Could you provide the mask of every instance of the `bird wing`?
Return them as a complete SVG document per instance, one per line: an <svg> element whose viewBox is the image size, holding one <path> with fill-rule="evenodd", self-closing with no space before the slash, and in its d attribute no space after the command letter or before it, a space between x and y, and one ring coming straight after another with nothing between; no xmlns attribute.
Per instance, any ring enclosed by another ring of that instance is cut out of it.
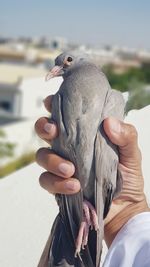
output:
<svg viewBox="0 0 150 267"><path fill-rule="evenodd" d="M57 236L55 230L51 233L53 237L52 240L54 240L50 245L49 255L49 259L53 262L54 267L54 262L61 265L59 266L76 266L80 267L83 266L90 267L94 267L90 258L90 253L87 249L82 258L83 262L78 258L80 257L74 258L75 250L75 243L82 218L83 208L82 204L83 202L83 191L81 190L77 194L71 195L65 195L57 194L56 199L59 205L60 213L57 229ZM82 108L82 98L79 93L74 95L73 100L69 99L68 95L64 96L64 95L60 93L56 94L53 98L52 105L52 109L54 109L56 113L52 113L52 118L58 123L59 127L59 139L55 140L52 145L52 149L58 154L63 157L73 162L77 167L77 157L75 149L76 141L76 125L73 124L81 117L82 113L81 106ZM55 251L59 251L59 257L57 252ZM68 113L73 111L73 114ZM86 262L85 266L83 263Z"/></svg>
<svg viewBox="0 0 150 267"><path fill-rule="evenodd" d="M99 118L94 118L94 125L91 130L91 126L89 122L93 120L93 115L90 111L93 109L88 107L89 112L85 112L82 95L80 95L80 90L75 88L76 90L69 92L74 95L70 95L68 92L65 95L65 88L61 94L61 90L54 97L52 103L52 108L56 111L52 115L53 119L58 123L59 127L59 139L55 140L52 147L55 152L61 156L73 162L77 167L75 172L74 177L79 177L81 183L81 187L84 188L86 183L88 185L87 177L91 176L90 175L90 170L92 167L93 156L94 150L94 143L95 137L97 130L97 126L99 123ZM66 253L71 250L70 254L72 258L72 263L76 262L79 258L74 258L75 247L75 243L82 218L83 208L82 204L83 202L83 189L79 193L70 196L68 195L58 195L57 198L60 210L61 218L63 226L59 227L60 236L62 236L61 232L65 231L66 238L62 242L58 242L58 240L51 245L50 251L54 251L56 246L61 251L65 244L67 239L68 243L68 250L65 249ZM90 250L87 245L87 247L82 253L82 259L84 263L83 266L89 267L93 267ZM96 106L100 106L99 101L95 102L95 99L92 99L89 104L93 106L92 100ZM74 266L79 266L83 263L80 262L79 264ZM68 86L71 88L71 85Z"/></svg>
<svg viewBox="0 0 150 267"><path fill-rule="evenodd" d="M117 117L119 119L123 119L124 111L124 102L121 93L114 90L110 90L107 96L102 115L102 121L100 125L96 136L95 143L95 177L96 175L95 184L95 188L96 192L95 197L96 208L98 216L100 228L97 234L97 257L96 261L98 266L100 259L100 251L102 250L103 228L103 220L106 216L108 212L113 198L116 192L120 191L122 182L122 180L118 170L118 152L117 147L113 144L111 142L106 135L103 128L103 120L108 117L111 116Z"/></svg>
<svg viewBox="0 0 150 267"><path fill-rule="evenodd" d="M63 95L58 92L53 98L52 109L55 111L52 115L54 121L56 121L59 128L59 138L54 140L52 144L52 149L59 155L71 161L76 165L76 156L74 152L73 140L75 139L75 130L74 121L79 117L81 112L79 108L82 104L82 98L78 95L74 94L74 100L73 104L68 97ZM74 224L73 220L80 223L82 215L82 193L80 192L72 196L66 195L58 195L60 209L62 215L67 215L62 218L66 227L66 232L69 228L71 234L73 243L75 242L76 230L75 224ZM72 116L68 112L74 110L74 119L71 120ZM78 209L74 210L74 203L76 202ZM76 108L76 104L74 108L74 104L75 103L78 103L78 109ZM72 214L74 214L74 218L72 218Z"/></svg>

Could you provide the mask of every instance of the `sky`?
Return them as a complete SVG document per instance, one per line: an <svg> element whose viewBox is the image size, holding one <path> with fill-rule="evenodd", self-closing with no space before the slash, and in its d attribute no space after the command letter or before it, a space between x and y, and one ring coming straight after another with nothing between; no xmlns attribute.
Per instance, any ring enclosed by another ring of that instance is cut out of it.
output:
<svg viewBox="0 0 150 267"><path fill-rule="evenodd" d="M83 44L106 45L104 44L113 45L122 45L130 47L143 48L150 49L150 0L101 0L77 0L73 1L65 0L28 0L24 1L18 0L0 0L0 35L8 37L29 36L37 37L46 35L47 36L53 38L58 36L67 38L69 41Z"/></svg>

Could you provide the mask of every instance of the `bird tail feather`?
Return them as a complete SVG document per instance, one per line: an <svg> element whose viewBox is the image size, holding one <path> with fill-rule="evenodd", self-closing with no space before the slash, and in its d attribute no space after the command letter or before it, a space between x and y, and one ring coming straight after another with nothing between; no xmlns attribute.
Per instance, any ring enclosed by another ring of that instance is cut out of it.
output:
<svg viewBox="0 0 150 267"><path fill-rule="evenodd" d="M59 195L60 203L60 212L56 218L51 231L50 239L49 256L48 267L54 267L58 266L65 267L95 267L91 255L91 250L88 245L84 250L81 251L81 257L75 257L75 243L77 236L79 228L80 223L82 219L81 213L82 211L82 191L74 195L68 196L70 195ZM80 204L75 206L73 204L76 200L76 204ZM75 218L73 215L76 213ZM80 220L79 218L80 215Z"/></svg>

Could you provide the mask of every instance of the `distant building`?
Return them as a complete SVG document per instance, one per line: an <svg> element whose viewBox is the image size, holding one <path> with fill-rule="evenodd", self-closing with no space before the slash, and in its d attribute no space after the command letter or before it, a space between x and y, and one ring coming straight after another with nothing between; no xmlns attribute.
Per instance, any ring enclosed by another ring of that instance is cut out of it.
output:
<svg viewBox="0 0 150 267"><path fill-rule="evenodd" d="M50 48L54 49L55 50L63 50L63 51L67 49L68 47L68 43L66 38L60 37L56 37L52 39L51 38L50 44Z"/></svg>
<svg viewBox="0 0 150 267"><path fill-rule="evenodd" d="M9 62L18 63L25 64L23 63L31 64L35 64L44 63L46 59L47 60L53 60L59 53L60 55L61 50L57 49L53 50L35 47L33 46L27 46L26 44L22 43L11 43L7 44L0 44L0 61L3 62Z"/></svg>
<svg viewBox="0 0 150 267"><path fill-rule="evenodd" d="M22 117L22 108L24 104L23 96L25 92L21 92L21 86L24 80L25 79L31 77L39 76L43 75L44 78L44 70L29 67L18 65L2 63L0 65L0 105L1 115L6 115L6 121L9 116L9 121L12 117L13 121L15 117L17 119L21 117Z"/></svg>
<svg viewBox="0 0 150 267"><path fill-rule="evenodd" d="M54 92L58 89L62 79L54 79L47 83L45 82L44 78L46 74L46 70L34 67L25 66L8 64L3 64L3 62L0 66L0 122L1 124L8 121L12 121L20 119L30 119L35 117L40 116L41 112L43 112L43 107L42 102L45 97L50 94Z"/></svg>
<svg viewBox="0 0 150 267"><path fill-rule="evenodd" d="M127 71L132 68L140 68L141 66L141 64L139 60L127 60L119 59L117 60L116 60L110 64L113 70L116 74L121 74Z"/></svg>
<svg viewBox="0 0 150 267"><path fill-rule="evenodd" d="M53 79L48 82L45 81L46 70L42 69L25 66L8 64L0 64L0 129L2 129L6 135L6 140L12 143L16 144L14 154L14 159L26 153L37 150L39 146L43 145L41 140L37 136L34 130L34 126L35 122L39 117L44 116L48 113L44 108L43 99L48 95L56 93L62 81L62 78L57 78ZM12 158L5 158L1 159L0 166L5 165L7 162L12 161Z"/></svg>

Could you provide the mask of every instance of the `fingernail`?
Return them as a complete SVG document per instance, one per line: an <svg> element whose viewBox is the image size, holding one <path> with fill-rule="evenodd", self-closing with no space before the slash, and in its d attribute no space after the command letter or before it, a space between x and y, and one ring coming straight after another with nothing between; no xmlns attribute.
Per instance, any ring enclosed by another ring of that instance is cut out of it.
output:
<svg viewBox="0 0 150 267"><path fill-rule="evenodd" d="M111 128L114 132L119 133L120 133L121 129L121 125L119 121L115 119L114 118L111 124Z"/></svg>
<svg viewBox="0 0 150 267"><path fill-rule="evenodd" d="M54 125L50 123L46 123L44 126L44 128L45 132L50 133L52 133L50 132L54 129Z"/></svg>
<svg viewBox="0 0 150 267"><path fill-rule="evenodd" d="M73 191L76 191L76 183L71 181L67 181L65 184L66 189Z"/></svg>
<svg viewBox="0 0 150 267"><path fill-rule="evenodd" d="M58 167L60 171L60 172L66 175L70 170L71 172L73 168L71 167L73 166L65 163L61 163L61 165L60 163Z"/></svg>

